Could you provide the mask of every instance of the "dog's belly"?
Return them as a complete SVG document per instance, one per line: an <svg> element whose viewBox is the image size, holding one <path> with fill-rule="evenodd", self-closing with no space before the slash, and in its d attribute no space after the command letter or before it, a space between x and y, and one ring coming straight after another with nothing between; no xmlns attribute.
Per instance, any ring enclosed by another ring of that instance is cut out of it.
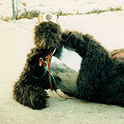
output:
<svg viewBox="0 0 124 124"><path fill-rule="evenodd" d="M61 61L55 57L52 57L51 66L51 73L55 76L57 76L61 78L61 80L58 84L58 82L56 82L56 87L60 89L64 92L73 94L77 92L77 87L76 82L78 74L78 72L77 72L66 65Z"/></svg>

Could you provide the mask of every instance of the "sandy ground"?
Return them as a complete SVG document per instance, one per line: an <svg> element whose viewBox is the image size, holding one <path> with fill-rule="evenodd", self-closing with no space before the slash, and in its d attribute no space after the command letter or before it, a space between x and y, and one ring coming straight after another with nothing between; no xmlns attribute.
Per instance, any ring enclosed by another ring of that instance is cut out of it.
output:
<svg viewBox="0 0 124 124"><path fill-rule="evenodd" d="M33 20L21 20L14 22L9 23L0 21L0 124L54 124L52 123L59 124L124 124L124 108L119 106L101 104L84 102L77 99L68 100L64 101L54 93L48 91L50 97L48 101L50 106L41 110L33 110L18 103L13 100L12 95L12 88L14 83L18 78L23 67L25 62L26 56L30 49L33 45L32 40L33 42L33 27L36 23L36 19ZM60 17L60 23L63 30L67 28L70 29L81 31L92 34L97 39L109 50L115 49L116 48L120 48L124 47L124 12L118 12L114 13L104 13L99 15L93 14L94 15L76 16ZM65 95L60 92L60 94Z"/></svg>

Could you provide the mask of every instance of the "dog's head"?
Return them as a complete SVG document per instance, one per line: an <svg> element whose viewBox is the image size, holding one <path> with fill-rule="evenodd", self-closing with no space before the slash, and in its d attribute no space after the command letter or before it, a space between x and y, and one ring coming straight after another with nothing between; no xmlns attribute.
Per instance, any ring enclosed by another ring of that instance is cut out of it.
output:
<svg viewBox="0 0 124 124"><path fill-rule="evenodd" d="M61 29L60 25L51 21L44 21L35 26L35 31L34 42L37 47L41 47L43 49L49 49L47 50L51 49L54 49L59 47L60 46L61 36Z"/></svg>

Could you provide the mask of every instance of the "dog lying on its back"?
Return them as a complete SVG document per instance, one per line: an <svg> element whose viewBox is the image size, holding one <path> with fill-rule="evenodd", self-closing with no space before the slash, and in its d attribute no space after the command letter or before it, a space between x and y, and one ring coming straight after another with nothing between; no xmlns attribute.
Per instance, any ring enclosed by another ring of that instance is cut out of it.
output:
<svg viewBox="0 0 124 124"><path fill-rule="evenodd" d="M79 54L83 59L81 64L79 74L77 80L77 89L79 94L79 98L82 99L84 99L91 102L95 102L109 104L114 104L122 106L124 106L124 56L118 57L119 58L116 57L112 60L110 53L99 43L91 36L87 34L85 35L81 33L74 31L67 31L63 33L62 37L64 46L73 50Z"/></svg>
<svg viewBox="0 0 124 124"><path fill-rule="evenodd" d="M20 103L33 109L41 109L47 107L47 100L49 97L45 90L48 89L56 90L56 82L60 82L62 80L58 77L54 76L53 79L51 75L52 84L49 84L49 78L48 80L49 74L45 67L45 62L47 58L51 59L49 56L56 50L54 54L57 58L61 56L62 48L63 47L70 49L76 52L83 58L80 67L80 69L77 80L77 84L76 95L65 92L67 94L76 97L80 99L84 99L91 102L95 102L109 104L114 104L124 106L124 60L116 57L112 60L109 52L91 36L87 34L86 35L76 31L68 31L62 32L59 24L50 21L42 22L35 26L35 35L34 40L35 48L32 48L30 53L27 56L27 60L23 70L20 76L18 81L14 84L13 95L14 99Z"/></svg>

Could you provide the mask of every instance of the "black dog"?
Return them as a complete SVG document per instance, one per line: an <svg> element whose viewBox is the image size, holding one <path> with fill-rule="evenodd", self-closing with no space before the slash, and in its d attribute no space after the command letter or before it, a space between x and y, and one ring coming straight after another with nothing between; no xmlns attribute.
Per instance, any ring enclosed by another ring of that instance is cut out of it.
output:
<svg viewBox="0 0 124 124"><path fill-rule="evenodd" d="M112 59L112 54L113 56L114 51L110 54L106 49L91 36L87 34L85 35L81 33L74 31L67 31L63 33L62 37L64 46L71 49L76 52L83 58L80 68L79 74L77 80L77 89L79 94L79 98L82 99L84 99L91 102L95 102L109 104L114 104L122 106L124 106L124 56L118 57L120 58L114 57L116 58Z"/></svg>
<svg viewBox="0 0 124 124"><path fill-rule="evenodd" d="M27 60L22 73L18 81L14 84L13 96L15 100L22 104L34 109L41 109L47 106L47 102L48 96L47 92L44 90L49 89L56 90L56 82L60 82L61 79L58 77L51 78L49 70L45 70L45 62L48 58L48 63L50 63L50 59L53 54L57 57L61 57L62 47L65 47L74 51L78 53L83 59L80 68L79 74L77 79L77 83L76 96L75 93L71 93L65 92L69 95L92 102L96 102L110 104L114 104L124 106L124 90L123 92L124 86L124 63L123 59L118 58L111 59L111 56L108 51L97 42L92 36L83 34L75 31L68 31L62 32L59 25L50 21L46 22L42 22L35 27L35 35L34 42L36 46L31 51L27 56ZM50 76L53 84L50 84ZM56 48L55 55L54 52Z"/></svg>
<svg viewBox="0 0 124 124"><path fill-rule="evenodd" d="M60 44L61 38L61 29L59 25L50 21L48 22L43 22L36 26L35 29L35 33L34 42L36 46L36 47L31 49L31 51L27 56L27 60L23 70L20 76L18 81L15 83L13 92L13 96L15 100L22 104L32 108L35 109L39 109L43 108L47 106L47 102L48 96L47 92L45 90L50 88L56 90L54 83L55 80L60 82L60 78L54 77L56 79L50 79L52 80L52 84L49 84L49 78L50 72L45 69L45 62L48 58L49 59L48 62L50 63L51 56L50 53L54 54L53 53L54 50L59 47L59 50L56 50L56 52L55 56L59 57L60 56L61 48L61 42Z"/></svg>

